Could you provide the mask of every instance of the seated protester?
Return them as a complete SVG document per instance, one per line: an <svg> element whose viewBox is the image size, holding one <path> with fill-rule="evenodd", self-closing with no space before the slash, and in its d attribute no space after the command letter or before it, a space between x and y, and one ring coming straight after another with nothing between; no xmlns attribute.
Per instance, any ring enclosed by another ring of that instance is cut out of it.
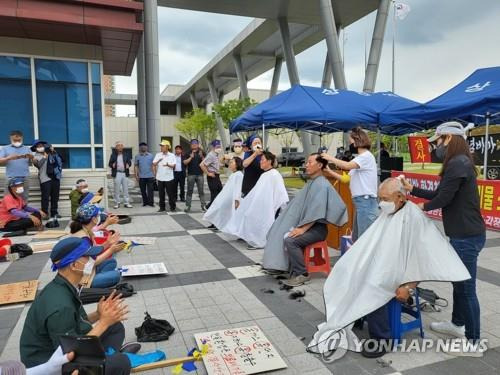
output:
<svg viewBox="0 0 500 375"><path fill-rule="evenodd" d="M121 273L117 268L117 262L113 255L117 252L123 250L126 244L119 241L120 235L116 232L109 236L105 242L99 246L101 250L95 258L94 269L90 277L91 281L89 287L100 288L112 287L119 283L121 277ZM88 204L79 207L76 213L76 219L70 225L70 233L74 237L86 238L90 245L96 245L95 238L94 228L99 226L101 217L99 208L96 205Z"/></svg>
<svg viewBox="0 0 500 375"><path fill-rule="evenodd" d="M301 285L309 281L311 277L307 276L304 260L304 248L308 245L325 240L328 234L327 223L339 226L344 225L348 219L347 209L344 203L329 181L323 175L323 171L327 165L327 161L319 154L315 153L308 157L306 165L306 173L309 179L308 183L304 187L287 206L274 223L269 232L264 253L263 266L269 273L276 274L289 271L290 278L282 283L293 287Z"/></svg>
<svg viewBox="0 0 500 375"><path fill-rule="evenodd" d="M0 202L0 231L7 231L11 232L18 231L25 231L33 227L39 230L43 230L43 226L41 219L46 216L43 212L27 205L23 197L24 189L24 180L21 178L14 178L9 181L8 192Z"/></svg>
<svg viewBox="0 0 500 375"><path fill-rule="evenodd" d="M240 202L242 179L243 181L242 163L242 159L235 157L229 162L229 167L232 173L221 191L202 218L207 221L220 230L224 231L225 227L232 221Z"/></svg>
<svg viewBox="0 0 500 375"><path fill-rule="evenodd" d="M80 205L80 202L83 196L89 192L88 184L87 184L86 180L82 179L76 180L76 184L72 191L70 192L69 197L71 204L71 215L73 220L75 220L76 216L76 211Z"/></svg>
<svg viewBox="0 0 500 375"><path fill-rule="evenodd" d="M114 375L129 374L131 370L130 361L122 351L125 334L125 328L121 322L126 319L128 308L117 294L113 293L106 299L102 298L98 303L96 311L87 315L80 300L77 288L83 276L89 274L93 267L92 257L96 256L100 253L101 249L97 247L91 247L87 240L73 237L69 237L59 241L54 247L50 255L53 271L57 270L57 275L36 297L29 310L26 318L20 340L20 359L27 368L37 366L48 361L59 345L59 338L63 335L81 336L86 335L99 337L105 350L113 348L116 353L106 357L105 374ZM137 345L134 350L138 350Z"/></svg>
<svg viewBox="0 0 500 375"><path fill-rule="evenodd" d="M382 356L390 347L375 344L387 343L387 339L391 339L391 332L388 320L387 304L394 298L404 301L415 292L416 283L422 281L461 281L471 278L469 273L452 247L436 226L414 203L407 201L406 193L400 180L395 178L388 178L380 185L378 194L381 213L377 219L336 263L326 281L323 287L326 310L326 323L321 324L308 347L308 352L323 353L330 350L329 345L333 342L332 338L339 334L347 338L347 348L343 339L340 347L351 350L356 350L356 337L351 329L353 323L358 319L365 316L368 322L370 337L376 341L368 340L369 348L365 347L362 352L364 356L373 358Z"/></svg>
<svg viewBox="0 0 500 375"><path fill-rule="evenodd" d="M242 198L239 206L233 220L228 224L224 230L225 232L236 236L244 240L248 243L248 249L252 249L263 248L266 244L266 236L274 221L280 209L285 206L289 199L283 179L281 175L273 166L276 159L274 154L267 151L262 153L260 160L260 166L263 172L256 184L246 196Z"/></svg>

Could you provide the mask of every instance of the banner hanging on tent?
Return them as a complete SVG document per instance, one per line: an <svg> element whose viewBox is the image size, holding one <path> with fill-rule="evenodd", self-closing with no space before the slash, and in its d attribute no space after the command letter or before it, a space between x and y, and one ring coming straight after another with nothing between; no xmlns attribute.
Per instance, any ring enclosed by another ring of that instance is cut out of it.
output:
<svg viewBox="0 0 500 375"><path fill-rule="evenodd" d="M482 216L486 225L487 229L500 231L500 180L482 180L478 179L478 191L480 199L480 207ZM422 189L429 190L436 190L440 181L440 177L436 175L426 174L408 173L404 172L405 177L409 180L411 184ZM428 210L427 215L433 218L440 219L442 218L441 208L437 210L429 211ZM423 199L414 197L409 194L409 199L413 202L417 203L426 201ZM397 177L403 173L400 171L392 171L392 177Z"/></svg>
<svg viewBox="0 0 500 375"><path fill-rule="evenodd" d="M431 163L431 155L428 142L427 137L423 136L408 136L408 142L410 151L411 161L413 163Z"/></svg>

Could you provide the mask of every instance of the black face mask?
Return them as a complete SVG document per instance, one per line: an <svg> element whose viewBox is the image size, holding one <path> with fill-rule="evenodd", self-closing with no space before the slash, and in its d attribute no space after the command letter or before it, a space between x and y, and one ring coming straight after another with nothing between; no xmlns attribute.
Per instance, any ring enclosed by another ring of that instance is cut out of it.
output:
<svg viewBox="0 0 500 375"><path fill-rule="evenodd" d="M435 154L436 158L441 162L443 162L445 158L447 150L447 145L446 147L443 143L436 147Z"/></svg>
<svg viewBox="0 0 500 375"><path fill-rule="evenodd" d="M354 143L353 143L349 145L349 150L351 153L352 154L358 154L358 149L359 148L355 147Z"/></svg>

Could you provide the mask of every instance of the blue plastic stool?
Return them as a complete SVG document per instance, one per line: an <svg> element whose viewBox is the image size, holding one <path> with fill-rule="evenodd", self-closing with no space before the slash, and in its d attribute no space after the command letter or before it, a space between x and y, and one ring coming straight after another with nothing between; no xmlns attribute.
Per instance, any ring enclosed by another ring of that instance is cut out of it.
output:
<svg viewBox="0 0 500 375"><path fill-rule="evenodd" d="M402 336L407 332L417 329L420 329L420 336L424 339L424 333L422 323L419 299L418 292L414 295L416 307L411 307L405 304L400 303L397 299L391 299L389 306L389 320L391 327L392 338L394 341L394 345L397 345ZM405 323L400 320L403 313L407 314L415 318L415 319Z"/></svg>

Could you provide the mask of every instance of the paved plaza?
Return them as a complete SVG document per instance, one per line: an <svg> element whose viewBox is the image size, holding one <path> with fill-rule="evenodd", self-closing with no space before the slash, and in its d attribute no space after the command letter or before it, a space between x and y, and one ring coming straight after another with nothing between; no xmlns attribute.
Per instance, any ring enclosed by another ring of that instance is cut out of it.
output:
<svg viewBox="0 0 500 375"><path fill-rule="evenodd" d="M126 279L137 289L137 294L126 299L131 311L128 319L125 323L127 334L126 340L135 340L134 328L141 324L146 310L155 318L166 319L177 329L168 341L143 344L143 351L158 349L165 351L168 358L182 357L195 346L194 333L255 325L259 326L275 346L288 365L287 369L274 372L278 374L349 374L399 374L410 375L445 374L461 375L500 374L500 368L500 233L489 232L486 246L479 257L478 286L481 309L482 336L488 339L490 348L481 359L454 358L442 353L389 353L380 360L365 359L360 354L348 352L345 356L329 364L306 352L305 347L319 324L325 320L322 292L325 276L315 274L311 283L303 288L307 295L300 300L291 300L287 291L282 290L275 279L260 272L257 264L262 260L262 250L246 250L246 244L232 237L206 229L207 223L203 222L198 202L193 202L193 212L187 215L181 211L173 214L158 213L150 207L141 208L136 198L134 208L123 212L132 213L132 223L117 227L123 235L158 237L154 245L135 247L131 253L121 252L117 258L120 265L163 262L170 273L166 276ZM0 263L0 284L38 278L42 288L55 276L50 270L49 253L40 253L12 263ZM19 358L19 339L29 304L4 307L0 311L0 360ZM425 337L438 338L428 327L432 321L450 319L451 311L451 305L441 312L423 313ZM451 301L451 285L447 283L422 283L423 287L435 290L437 294ZM171 374L170 368L145 372L149 374ZM206 374L203 363L197 361L198 374ZM338 251L331 249L332 265L338 258ZM407 334L406 338L418 337L418 331ZM95 310L95 305L86 305L88 311ZM16 238L16 242L23 242L28 238Z"/></svg>

